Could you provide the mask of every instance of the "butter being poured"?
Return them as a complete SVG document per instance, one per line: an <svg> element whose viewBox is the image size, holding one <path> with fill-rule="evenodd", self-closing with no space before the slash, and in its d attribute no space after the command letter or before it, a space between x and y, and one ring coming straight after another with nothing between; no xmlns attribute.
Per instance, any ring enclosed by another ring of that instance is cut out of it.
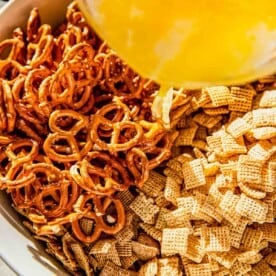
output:
<svg viewBox="0 0 276 276"><path fill-rule="evenodd" d="M117 52L119 56L143 76L157 81L161 86L158 96L163 102L166 95L168 100L171 87L197 88L205 86L239 84L276 71L276 0L198 0L194 1L172 0L111 0L78 0L80 6L91 24L102 38ZM167 117L168 110L162 110L160 106L168 106L159 102L153 109L156 116Z"/></svg>

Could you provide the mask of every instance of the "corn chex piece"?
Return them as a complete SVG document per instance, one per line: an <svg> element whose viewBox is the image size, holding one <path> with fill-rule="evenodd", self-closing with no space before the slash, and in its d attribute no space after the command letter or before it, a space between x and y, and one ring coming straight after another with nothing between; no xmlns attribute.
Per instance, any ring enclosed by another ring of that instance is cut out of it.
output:
<svg viewBox="0 0 276 276"><path fill-rule="evenodd" d="M262 167L262 163L258 160L252 158L246 155L240 155L239 157L237 169L237 178L238 182L244 182L260 184L262 181L262 177L261 173Z"/></svg>
<svg viewBox="0 0 276 276"><path fill-rule="evenodd" d="M150 171L148 179L145 182L140 189L146 194L151 197L157 197L160 192L161 191L162 191L165 185L166 181L166 177L157 172L153 171Z"/></svg>
<svg viewBox="0 0 276 276"><path fill-rule="evenodd" d="M121 262L122 266L125 269L129 269L137 260L138 262L138 257L133 254L131 255L133 256L127 257L120 257Z"/></svg>
<svg viewBox="0 0 276 276"><path fill-rule="evenodd" d="M229 251L230 249L230 236L229 227L227 226L221 226L219 227L203 227L201 228L202 246L206 252L220 252Z"/></svg>
<svg viewBox="0 0 276 276"><path fill-rule="evenodd" d="M126 191L120 191L118 194L117 192L117 196L120 200L125 208L128 208L130 203L134 200L135 196L128 190L124 190Z"/></svg>
<svg viewBox="0 0 276 276"><path fill-rule="evenodd" d="M185 267L186 273L187 275L192 276L212 276L212 273L211 268L209 263L204 263L200 264L189 264Z"/></svg>
<svg viewBox="0 0 276 276"><path fill-rule="evenodd" d="M276 266L276 252L274 252L276 251L272 252L265 257L266 262L272 266Z"/></svg>
<svg viewBox="0 0 276 276"><path fill-rule="evenodd" d="M205 105L210 103L211 101L209 94L205 89L200 90L194 91L193 96L191 100L192 105L194 110L196 110L201 107Z"/></svg>
<svg viewBox="0 0 276 276"><path fill-rule="evenodd" d="M259 101L259 106L264 108L271 107L276 107L276 90L267 90L269 91L264 91L262 94L260 102Z"/></svg>
<svg viewBox="0 0 276 276"><path fill-rule="evenodd" d="M162 230L160 229L166 228L167 224L166 219L166 214L172 212L169 209L165 208L160 208L160 213L159 211L158 216L156 220L155 226L156 228Z"/></svg>
<svg viewBox="0 0 276 276"><path fill-rule="evenodd" d="M276 224L274 223L263 223L265 224L260 224L258 227L259 230L262 231L263 235L263 239L267 240L267 241L276 243Z"/></svg>
<svg viewBox="0 0 276 276"><path fill-rule="evenodd" d="M221 121L223 117L221 115L217 116L211 116L204 113L198 113L193 117L193 121L199 124L200 125L205 127L209 129L213 128L216 125Z"/></svg>
<svg viewBox="0 0 276 276"><path fill-rule="evenodd" d="M237 118L229 124L227 128L227 132L231 134L234 138L237 138L243 135L249 131L251 130L252 126L246 122L243 118Z"/></svg>
<svg viewBox="0 0 276 276"><path fill-rule="evenodd" d="M166 255L168 256L176 254L184 255L187 251L188 240L188 236L190 233L190 229L186 228L164 228L162 231L161 252L162 255Z"/></svg>
<svg viewBox="0 0 276 276"><path fill-rule="evenodd" d="M182 184L183 180L182 172L180 171L176 171L168 167L166 168L165 168L163 172L166 176L175 179L173 180L180 184Z"/></svg>
<svg viewBox="0 0 276 276"><path fill-rule="evenodd" d="M225 268L220 269L218 272L213 273L214 276L232 276L230 270Z"/></svg>
<svg viewBox="0 0 276 276"><path fill-rule="evenodd" d="M259 262L263 257L263 255L257 252L259 251L255 249L251 249L253 250L248 250L241 253L240 252L238 258L239 262L247 264L255 264Z"/></svg>
<svg viewBox="0 0 276 276"><path fill-rule="evenodd" d="M241 241L241 248L244 249L253 249L258 248L259 244L260 244L262 239L263 239L263 232L259 230L247 227L244 232Z"/></svg>
<svg viewBox="0 0 276 276"><path fill-rule="evenodd" d="M192 145L195 135L197 131L198 127L197 125L193 126L188 128L180 129L178 137L176 138L175 145L178 146Z"/></svg>
<svg viewBox="0 0 276 276"><path fill-rule="evenodd" d="M239 255L239 251L237 249L233 248L232 247L229 251L225 252L214 252L208 253L209 256L217 262L223 266L228 269L230 269L234 263L237 259Z"/></svg>
<svg viewBox="0 0 276 276"><path fill-rule="evenodd" d="M172 203L172 204L176 206L177 204L176 198L180 197L181 186L175 179L171 177L167 177L166 182L165 188L164 191L164 195L165 199Z"/></svg>
<svg viewBox="0 0 276 276"><path fill-rule="evenodd" d="M239 220L241 216L237 213L235 209L237 204L239 201L239 195L234 194L233 192L229 190L224 194L222 199L220 203L219 204L220 209L221 207L222 213L222 214L226 220L228 220L232 225L236 226L239 222Z"/></svg>
<svg viewBox="0 0 276 276"><path fill-rule="evenodd" d="M132 245L130 241L123 241L119 242L116 242L116 249L118 253L119 257L129 257L133 255L132 252Z"/></svg>
<svg viewBox="0 0 276 276"><path fill-rule="evenodd" d="M261 275L274 276L275 274L275 273L274 269L271 268L267 262L264 259L262 260L257 264L253 266L253 269L259 273Z"/></svg>
<svg viewBox="0 0 276 276"><path fill-rule="evenodd" d="M215 86L211 87L207 87L202 89L207 92L210 98L213 105L217 107L221 106L228 105L229 101L231 96L229 88L225 86Z"/></svg>
<svg viewBox="0 0 276 276"><path fill-rule="evenodd" d="M162 231L153 226L149 224L144 223L140 223L139 226L150 236L154 239L158 241L161 241L162 237Z"/></svg>
<svg viewBox="0 0 276 276"><path fill-rule="evenodd" d="M135 235L135 230L134 230L132 225L126 225L126 226L122 228L119 232L114 235L117 241L121 242L126 241L130 241Z"/></svg>
<svg viewBox="0 0 276 276"><path fill-rule="evenodd" d="M162 258L158 259L158 268L157 275L160 276L168 276L166 275L175 276L180 276L181 274L180 268L179 265L179 258L177 257L168 257L166 258Z"/></svg>
<svg viewBox="0 0 276 276"><path fill-rule="evenodd" d="M233 265L230 270L233 276L242 276L244 275L252 269L251 266L251 265L239 262L239 260L237 260Z"/></svg>
<svg viewBox="0 0 276 276"><path fill-rule="evenodd" d="M148 198L146 198L146 196L140 193L130 205L130 209L134 211L144 222L149 224L153 224L155 223L155 219L159 211L159 207L153 204L152 199Z"/></svg>
<svg viewBox="0 0 276 276"><path fill-rule="evenodd" d="M202 247L200 237L196 236L191 234L191 235L188 236L188 242L187 251L184 255L184 256L193 261L197 263L200 263L202 260L205 254L205 253Z"/></svg>
<svg viewBox="0 0 276 276"><path fill-rule="evenodd" d="M247 152L247 149L244 143L243 135L237 138L232 137L231 135L225 132L223 132L221 136L221 140L222 148L223 152L228 156L230 156L236 154L243 154Z"/></svg>
<svg viewBox="0 0 276 276"><path fill-rule="evenodd" d="M263 109L257 109L252 111L253 119L253 126L256 127L261 127L268 126L275 127L276 125L276 108L265 108Z"/></svg>
<svg viewBox="0 0 276 276"><path fill-rule="evenodd" d="M185 186L187 190L195 188L206 184L206 182L204 174L203 167L200 160L199 159L195 159L195 160L189 162L185 162L182 167L182 169L184 180Z"/></svg>
<svg viewBox="0 0 276 276"><path fill-rule="evenodd" d="M166 166L176 171L181 171L182 167L182 166L181 162L176 158L178 157L174 158L173 158L169 160L166 164Z"/></svg>
<svg viewBox="0 0 276 276"><path fill-rule="evenodd" d="M158 196L154 199L156 200L154 200L156 205L160 208L165 208L170 205L170 202L167 200L166 199L164 196L163 190L162 192L160 192Z"/></svg>
<svg viewBox="0 0 276 276"><path fill-rule="evenodd" d="M146 261L151 259L155 257L160 253L158 248L154 247L155 246L150 246L134 241L131 242L132 248L132 250L137 257L141 260Z"/></svg>
<svg viewBox="0 0 276 276"><path fill-rule="evenodd" d="M156 276L158 271L158 262L156 258L153 259L147 262L142 266L141 267L138 273L138 276L146 276L144 275L151 276Z"/></svg>
<svg viewBox="0 0 276 276"><path fill-rule="evenodd" d="M229 113L229 109L228 108L223 106L219 107L210 107L206 105L205 106L203 110L205 114L212 116L222 115L227 114Z"/></svg>
<svg viewBox="0 0 276 276"><path fill-rule="evenodd" d="M105 265L101 271L100 276L121 275L119 276L131 276L130 271L124 269L118 266L112 262L111 261L107 261Z"/></svg>
<svg viewBox="0 0 276 276"><path fill-rule="evenodd" d="M237 119L238 118L244 117L242 118L246 119L244 118L246 115L249 116L246 114L250 114L250 112L244 113L246 112L232 111L230 113L229 121L228 119L228 124ZM251 122L247 120L246 120L249 124Z"/></svg>
<svg viewBox="0 0 276 276"><path fill-rule="evenodd" d="M229 110L233 111L246 112L251 110L252 103L253 97L256 93L254 89L250 88L249 89L245 88L235 87L231 87L230 92L231 95L229 101Z"/></svg>
<svg viewBox="0 0 276 276"><path fill-rule="evenodd" d="M243 192L235 208L237 213L250 219L253 221L261 223L265 221L267 212L268 212L268 205L259 200L247 197Z"/></svg>

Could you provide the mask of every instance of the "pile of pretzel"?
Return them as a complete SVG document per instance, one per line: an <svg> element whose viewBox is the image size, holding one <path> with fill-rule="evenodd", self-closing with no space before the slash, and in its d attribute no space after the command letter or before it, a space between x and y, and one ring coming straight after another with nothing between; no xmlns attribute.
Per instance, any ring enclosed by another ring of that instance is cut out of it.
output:
<svg viewBox="0 0 276 276"><path fill-rule="evenodd" d="M123 227L125 220L125 213L122 203L116 196L116 191L123 191L132 186L141 186L146 181L150 170L156 167L169 157L172 144L176 134L166 132L161 123L153 120L150 110L154 94L159 87L154 83L142 78L130 68L103 42L98 38L85 21L76 4L72 2L68 8L65 22L53 31L51 26L41 23L38 10L34 8L31 12L25 32L18 28L14 30L12 38L0 42L0 189L5 190L11 195L15 208L29 220L38 235L58 234L65 228L73 233L76 238L85 243L90 243L98 239L102 233L111 234L117 233ZM89 233L82 228L81 223L88 220L94 225Z"/></svg>

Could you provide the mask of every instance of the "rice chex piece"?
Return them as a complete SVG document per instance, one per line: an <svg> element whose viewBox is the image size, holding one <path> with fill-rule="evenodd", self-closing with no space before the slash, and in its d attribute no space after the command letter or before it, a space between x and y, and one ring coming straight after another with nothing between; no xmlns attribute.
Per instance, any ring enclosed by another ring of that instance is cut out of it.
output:
<svg viewBox="0 0 276 276"><path fill-rule="evenodd" d="M231 135L225 132L223 134L222 132L221 139L222 149L225 155L230 156L236 154L245 154L247 151L246 144L245 146L244 141L243 136L242 136L235 138Z"/></svg>
<svg viewBox="0 0 276 276"><path fill-rule="evenodd" d="M227 132L231 134L234 138L237 138L243 135L249 131L250 129L251 131L252 126L246 122L243 118L237 118L229 124L227 128Z"/></svg>
<svg viewBox="0 0 276 276"><path fill-rule="evenodd" d="M229 269L231 268L234 263L237 259L239 255L239 251L237 249L233 248L232 247L229 251L225 252L214 252L208 253L210 257L226 268Z"/></svg>
<svg viewBox="0 0 276 276"><path fill-rule="evenodd" d="M262 162L261 162L246 155L240 155L239 157L237 169L237 178L238 182L245 182L259 184L262 182L261 169L262 171Z"/></svg>
<svg viewBox="0 0 276 276"><path fill-rule="evenodd" d="M188 264L185 268L187 275L192 276L212 276L212 273L211 268L209 263L202 263L200 264Z"/></svg>
<svg viewBox="0 0 276 276"><path fill-rule="evenodd" d="M177 205L177 201L176 201L178 197L180 197L181 186L175 179L171 177L167 177L166 182L165 188L164 191L164 197L170 202L174 205L176 206Z"/></svg>
<svg viewBox="0 0 276 276"><path fill-rule="evenodd" d="M188 240L188 236L190 233L190 229L186 228L164 228L162 231L161 252L162 255L170 256L171 255L177 254L184 255L187 251Z"/></svg>
<svg viewBox="0 0 276 276"><path fill-rule="evenodd" d="M239 201L239 195L234 194L233 192L229 190L224 194L222 199L220 203L219 204L220 209L221 207L222 213L222 214L226 220L228 220L232 225L236 226L239 222L241 215L237 213L235 209L237 204Z"/></svg>
<svg viewBox="0 0 276 276"><path fill-rule="evenodd" d="M267 126L265 127L260 127L252 129L249 132L254 138L258 140L262 140L271 139L276 136L276 127Z"/></svg>
<svg viewBox="0 0 276 276"><path fill-rule="evenodd" d="M269 161L268 168L268 177L269 179L268 178L269 183L271 183L274 189L275 187L276 189L276 161L271 161L270 163Z"/></svg>
<svg viewBox="0 0 276 276"><path fill-rule="evenodd" d="M186 254L185 252L184 256L193 261L197 263L200 263L202 260L205 254L205 252L202 247L200 237L196 236L191 234L191 235L188 236L188 244Z"/></svg>
<svg viewBox="0 0 276 276"><path fill-rule="evenodd" d="M155 223L155 219L159 211L159 207L153 203L151 199L146 198L146 196L140 193L130 205L130 209L134 211L144 222L149 224L153 224Z"/></svg>
<svg viewBox="0 0 276 276"><path fill-rule="evenodd" d="M158 216L156 220L155 227L158 229L162 230L162 229L167 227L167 223L165 218L167 213L168 213L172 212L168 209L166 208L160 208L160 213L159 211Z"/></svg>
<svg viewBox="0 0 276 276"><path fill-rule="evenodd" d="M248 197L243 193L242 193L238 203L237 204L235 209L237 213L250 219L253 221L261 223L265 221L267 212L268 212L268 205L259 200L250 198Z"/></svg>
<svg viewBox="0 0 276 276"><path fill-rule="evenodd" d="M161 191L162 191L165 185L166 181L166 177L157 172L153 171L150 171L149 176L147 180L140 189L146 194L151 197L157 197L160 192Z"/></svg>
<svg viewBox="0 0 276 276"><path fill-rule="evenodd" d="M185 162L182 167L183 176L184 178L185 186L187 190L195 188L206 184L206 182L204 174L203 167L200 160L199 159L195 159L195 160L189 162Z"/></svg>
<svg viewBox="0 0 276 276"><path fill-rule="evenodd" d="M230 249L230 234L229 227L227 226L221 226L219 227L203 227L201 228L202 246L206 252L220 252L229 251Z"/></svg>
<svg viewBox="0 0 276 276"><path fill-rule="evenodd" d="M155 246L150 246L134 241L131 242L132 248L132 250L134 253L140 260L145 261L149 260L155 257L160 253L158 248L154 247Z"/></svg>
<svg viewBox="0 0 276 276"><path fill-rule="evenodd" d="M181 273L179 265L179 258L177 257L168 257L166 258L161 258L157 260L158 266L158 270L156 275L161 276L165 276L169 275L172 276L177 276L182 275L179 273Z"/></svg>
<svg viewBox="0 0 276 276"><path fill-rule="evenodd" d="M252 111L253 119L253 127L261 127L268 126L275 127L276 125L276 109L274 108L264 108L262 109L257 109Z"/></svg>
<svg viewBox="0 0 276 276"><path fill-rule="evenodd" d="M271 107L276 107L276 90L267 90L269 91L264 91L262 94L260 102L259 101L259 106L264 108Z"/></svg>
<svg viewBox="0 0 276 276"><path fill-rule="evenodd" d="M262 141L259 141L250 148L247 155L254 159L259 160L263 162L267 161L271 156L273 153L273 144L265 140L260 140Z"/></svg>
<svg viewBox="0 0 276 276"><path fill-rule="evenodd" d="M143 265L141 267L138 273L138 276L146 276L144 275L151 276L156 276L158 272L158 263L157 258L155 258L147 262Z"/></svg>
<svg viewBox="0 0 276 276"><path fill-rule="evenodd" d="M180 207L181 208L178 208L165 214L164 217L166 224L168 228L181 227L187 227L192 228L190 222L190 214L186 212L186 210L185 209Z"/></svg>

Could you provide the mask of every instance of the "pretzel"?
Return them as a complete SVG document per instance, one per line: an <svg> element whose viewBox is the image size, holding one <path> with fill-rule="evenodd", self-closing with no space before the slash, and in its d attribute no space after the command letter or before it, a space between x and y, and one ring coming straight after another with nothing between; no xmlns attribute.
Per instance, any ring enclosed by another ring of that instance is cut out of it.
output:
<svg viewBox="0 0 276 276"><path fill-rule="evenodd" d="M56 133L49 134L47 138L44 142L43 147L44 151L50 159L60 162L66 162L79 161L81 158L81 156L78 144L75 138L72 134L64 134L56 132ZM61 141L66 141L68 145L69 146L65 147L65 152L62 151L60 154L57 147L52 148L54 144L60 140Z"/></svg>
<svg viewBox="0 0 276 276"><path fill-rule="evenodd" d="M20 59L22 55L22 50L24 49L25 45L23 41L21 39L17 38L13 38L5 40L1 42L0 43L0 57L2 57L3 53L7 50L9 50L9 52L5 59L8 60L13 60L20 61Z"/></svg>
<svg viewBox="0 0 276 276"><path fill-rule="evenodd" d="M49 120L49 127L52 132L60 133L65 134L71 134L74 136L81 130L84 128L88 128L88 118L83 115L79 113L72 110L56 110L51 113ZM70 119L78 121L69 129L63 129L59 126L57 124L62 122L62 117L67 117Z"/></svg>
<svg viewBox="0 0 276 276"><path fill-rule="evenodd" d="M143 130L141 126L137 123L129 121L125 121L112 123L112 122L97 114L93 116L92 129L90 133L91 140L96 144L103 150L110 150L111 152L124 151L129 149L135 146L141 139L143 134ZM106 143L106 142L102 140L98 133L102 126L107 127L112 129L112 135L110 138L110 143ZM123 130L127 133L125 130L129 130L129 137L120 137ZM122 140L122 142L119 141Z"/></svg>
<svg viewBox="0 0 276 276"><path fill-rule="evenodd" d="M80 162L71 167L70 171L72 176L77 183L85 190L100 195L108 194L112 194L116 190L125 190L130 185L130 181L129 176L126 170L119 161L114 158L111 159L110 156L104 153L94 151L88 153L86 158ZM101 166L97 164L104 164Z"/></svg>
<svg viewBox="0 0 276 276"><path fill-rule="evenodd" d="M94 211L90 211L83 216L94 221L93 233L88 236L83 233L80 227L78 219L72 222L72 228L73 232L79 240L85 243L91 243L99 238L102 232L109 234L114 234L120 231L124 225L125 218L123 206L119 200L109 198L105 198L103 202L100 202L100 199L95 196L87 195L80 206L80 208L84 208L86 203L90 200L94 201L96 210ZM114 225L108 225L100 214L97 214L97 210L105 212L113 202L117 215L117 219Z"/></svg>
<svg viewBox="0 0 276 276"><path fill-rule="evenodd" d="M129 167L129 169L134 177L134 182L137 187L142 187L142 186L148 178L149 176L149 162L147 157L145 153L140 149L134 147L130 150L128 152L126 156L126 160L127 164Z"/></svg>

